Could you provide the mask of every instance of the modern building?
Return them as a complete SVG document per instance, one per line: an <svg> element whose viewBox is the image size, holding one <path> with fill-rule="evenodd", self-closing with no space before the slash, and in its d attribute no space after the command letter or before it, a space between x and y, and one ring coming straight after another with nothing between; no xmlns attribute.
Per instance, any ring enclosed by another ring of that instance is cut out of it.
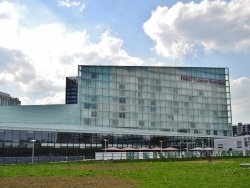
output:
<svg viewBox="0 0 250 188"><path fill-rule="evenodd" d="M239 136L250 135L250 124L246 124L238 123L238 125L233 125L233 136Z"/></svg>
<svg viewBox="0 0 250 188"><path fill-rule="evenodd" d="M30 156L32 147L31 139L35 139L35 156L49 156L53 155L64 156L83 156L87 158L94 158L96 152L103 151L104 147L131 147L138 148L143 146L151 148L172 146L181 149L199 147L214 147L214 138L227 138L232 136L232 122L229 75L229 70L225 68L178 67L119 66L97 66L79 65L78 69L77 88L77 104L28 106L6 107L0 107L0 157L21 156Z"/></svg>
<svg viewBox="0 0 250 188"><path fill-rule="evenodd" d="M215 139L214 144L214 149L217 151L238 151L244 152L241 154L245 155L247 151L248 153L250 150L250 136L248 135L244 135L246 136L241 136L229 138L219 139Z"/></svg>
<svg viewBox="0 0 250 188"><path fill-rule="evenodd" d="M1 92L0 93L0 106L16 106L21 105L21 101L17 98L11 97L10 94L5 93Z"/></svg>

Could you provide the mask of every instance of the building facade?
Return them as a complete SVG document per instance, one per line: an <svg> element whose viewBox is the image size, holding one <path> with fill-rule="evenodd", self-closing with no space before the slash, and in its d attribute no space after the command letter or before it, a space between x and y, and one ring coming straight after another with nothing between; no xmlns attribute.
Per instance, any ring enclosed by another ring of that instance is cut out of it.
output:
<svg viewBox="0 0 250 188"><path fill-rule="evenodd" d="M141 129L149 132L158 131L176 133L184 133L194 135L231 136L231 110L229 80L228 69L220 68L209 68L153 67L119 67L79 66L79 76L80 120L81 124L92 126L121 128L125 130L133 132L133 129Z"/></svg>
<svg viewBox="0 0 250 188"><path fill-rule="evenodd" d="M250 135L250 124L246 124L238 123L238 125L233 125L233 136L237 136Z"/></svg>
<svg viewBox="0 0 250 188"><path fill-rule="evenodd" d="M131 147L138 148L142 146L152 148L157 146L166 147L172 146L181 149L199 147L213 147L214 138L226 138L232 136L232 124L229 73L227 68L172 67L123 66L94 66L78 65L77 104L9 107L0 107L0 157L30 156L32 147L31 139L35 139L35 156L83 156L87 158L94 158L96 152L102 151L104 147Z"/></svg>
<svg viewBox="0 0 250 188"><path fill-rule="evenodd" d="M78 90L78 78L76 77L66 77L66 85L65 100L65 104L77 104Z"/></svg>
<svg viewBox="0 0 250 188"><path fill-rule="evenodd" d="M245 154L246 156L246 152L250 153L249 152L250 148L250 136L248 135L244 135L246 136L241 136L229 138L221 139L215 139L214 143L214 147L216 151L242 151L244 156ZM249 157L249 154L248 155Z"/></svg>
<svg viewBox="0 0 250 188"><path fill-rule="evenodd" d="M0 92L0 106L16 106L21 105L21 101L17 98L11 97L10 94L4 93L5 92Z"/></svg>

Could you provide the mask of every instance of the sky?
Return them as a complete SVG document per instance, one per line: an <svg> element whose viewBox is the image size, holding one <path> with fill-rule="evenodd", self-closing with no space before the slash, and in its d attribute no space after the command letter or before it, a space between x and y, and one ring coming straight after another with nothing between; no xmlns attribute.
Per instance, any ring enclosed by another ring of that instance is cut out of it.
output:
<svg viewBox="0 0 250 188"><path fill-rule="evenodd" d="M65 104L65 78L71 76L77 76L77 65L128 65L210 67L229 67L233 123L250 123L250 74L250 0L244 0L154 0L42 0L28 0L22 1L18 0L0 1L0 90L20 99L23 105Z"/></svg>

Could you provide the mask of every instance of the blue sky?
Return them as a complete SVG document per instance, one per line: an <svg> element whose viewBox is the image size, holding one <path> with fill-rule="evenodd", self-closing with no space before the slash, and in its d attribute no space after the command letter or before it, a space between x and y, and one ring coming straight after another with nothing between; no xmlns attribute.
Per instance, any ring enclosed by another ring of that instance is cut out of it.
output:
<svg viewBox="0 0 250 188"><path fill-rule="evenodd" d="M77 64L139 65L182 66L217 67L228 67L230 71L233 120L234 124L239 122L250 123L249 115L250 105L249 95L250 91L250 78L249 74L250 66L250 20L250 0L201 0L197 1L181 0L177 1L155 0L74 0L28 0L24 1L11 0L7 1L0 1L0 91L8 93L12 96L20 98L23 104L47 104L64 103L65 77L77 75Z"/></svg>

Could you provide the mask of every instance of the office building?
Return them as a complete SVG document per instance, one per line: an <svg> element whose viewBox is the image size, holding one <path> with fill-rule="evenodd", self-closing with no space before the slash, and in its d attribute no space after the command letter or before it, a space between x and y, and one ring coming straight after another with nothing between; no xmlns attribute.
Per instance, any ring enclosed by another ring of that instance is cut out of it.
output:
<svg viewBox="0 0 250 188"><path fill-rule="evenodd" d="M16 156L29 156L31 152L31 139L35 139L35 155L40 156L56 155L61 156L83 156L90 159L94 158L95 152L103 151L104 147L115 147L122 148L127 146L136 148L144 146L151 148L158 146L165 147L171 146L181 149L199 147L213 147L214 138L226 138L232 136L232 122L229 75L229 69L223 68L178 67L119 66L97 66L79 65L77 83L77 104L53 105L6 107L0 108L0 141L0 153L1 157Z"/></svg>

